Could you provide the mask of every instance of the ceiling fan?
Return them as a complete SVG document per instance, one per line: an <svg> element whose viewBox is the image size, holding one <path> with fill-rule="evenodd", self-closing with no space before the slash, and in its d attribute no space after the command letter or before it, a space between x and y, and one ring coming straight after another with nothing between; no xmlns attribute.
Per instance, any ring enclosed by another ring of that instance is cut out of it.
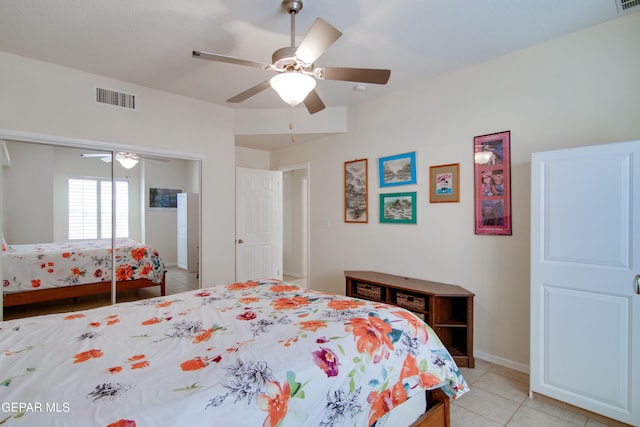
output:
<svg viewBox="0 0 640 427"><path fill-rule="evenodd" d="M387 84L391 71L386 69L327 67L315 66L314 62L342 35L340 31L320 18L316 19L298 47L295 46L295 16L303 7L303 0L283 0L282 4L291 16L291 46L278 49L272 54L272 64L264 63L201 51L192 51L192 57L258 68L278 72L275 76L254 86L227 100L231 103L239 103L257 94L270 87L274 88L285 102L293 106L303 102L309 113L313 114L326 108L315 89L316 79L346 81L362 83Z"/></svg>
<svg viewBox="0 0 640 427"><path fill-rule="evenodd" d="M145 159L165 162L169 161L165 158L153 156L142 155L124 152L118 152L114 155L116 159L124 168L129 169L133 168L141 159ZM106 163L111 163L112 159L111 153L83 153L80 157L89 158L98 158Z"/></svg>

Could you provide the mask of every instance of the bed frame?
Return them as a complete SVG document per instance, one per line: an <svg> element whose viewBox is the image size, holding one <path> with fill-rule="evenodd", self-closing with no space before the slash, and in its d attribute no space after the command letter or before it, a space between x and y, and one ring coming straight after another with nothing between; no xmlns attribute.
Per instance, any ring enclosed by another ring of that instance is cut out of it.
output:
<svg viewBox="0 0 640 427"><path fill-rule="evenodd" d="M10 293L3 294L3 306L7 307L33 303L92 295L111 292L111 282L99 282L93 283L55 288L41 289ZM165 283L166 270L162 278L162 282L159 284L147 279L140 279L120 281L116 283L116 287L117 291L121 291L151 287L156 286L160 286L161 296L165 296L166 292Z"/></svg>
<svg viewBox="0 0 640 427"><path fill-rule="evenodd" d="M439 389L426 391L427 403L427 411L411 425L408 427L450 427L450 401L448 396L444 392Z"/></svg>

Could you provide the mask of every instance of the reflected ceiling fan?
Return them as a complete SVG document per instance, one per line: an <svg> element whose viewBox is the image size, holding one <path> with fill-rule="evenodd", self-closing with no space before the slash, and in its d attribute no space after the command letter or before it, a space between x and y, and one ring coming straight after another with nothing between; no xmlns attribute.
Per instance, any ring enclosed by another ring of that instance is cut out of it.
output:
<svg viewBox="0 0 640 427"><path fill-rule="evenodd" d="M168 159L160 157L136 154L124 152L118 152L114 155L116 159L124 168L129 169L133 168L141 159L145 159L159 161L168 162ZM98 158L106 163L111 163L112 159L111 153L104 152L106 153L85 153L81 154L81 157L88 158Z"/></svg>
<svg viewBox="0 0 640 427"><path fill-rule="evenodd" d="M283 7L287 9L291 17L291 46L282 48L275 51L272 56L272 63L268 64L222 55L200 51L192 51L192 57L258 68L277 72L276 76L254 86L226 101L232 103L239 103L271 87L277 92L283 100L293 106L303 102L309 113L313 114L326 108L315 89L316 79L346 81L362 83L387 84L391 71L386 69L326 67L315 66L314 62L342 35L340 31L320 18L316 19L298 47L295 46L295 15L303 8L302 0L282 0Z"/></svg>

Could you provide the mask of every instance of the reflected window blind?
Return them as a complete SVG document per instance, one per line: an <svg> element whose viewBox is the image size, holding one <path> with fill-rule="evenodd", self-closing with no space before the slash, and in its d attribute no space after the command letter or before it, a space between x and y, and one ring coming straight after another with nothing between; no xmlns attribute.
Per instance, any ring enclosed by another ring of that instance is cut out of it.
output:
<svg viewBox="0 0 640 427"><path fill-rule="evenodd" d="M68 240L95 239L110 239L112 234L111 219L112 181L100 178L68 178ZM129 183L125 180L116 180L116 237L129 237L129 219L128 215L129 209L128 205L129 197Z"/></svg>

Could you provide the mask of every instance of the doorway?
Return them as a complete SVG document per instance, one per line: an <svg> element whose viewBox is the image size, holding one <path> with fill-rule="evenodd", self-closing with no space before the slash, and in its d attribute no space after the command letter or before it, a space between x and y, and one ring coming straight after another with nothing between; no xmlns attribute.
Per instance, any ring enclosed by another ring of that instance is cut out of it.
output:
<svg viewBox="0 0 640 427"><path fill-rule="evenodd" d="M309 171L310 165L307 163L282 167L278 170L283 171L283 276L285 281L304 287L309 287L310 267L309 257L310 253L309 246L309 205L310 201L309 194Z"/></svg>

